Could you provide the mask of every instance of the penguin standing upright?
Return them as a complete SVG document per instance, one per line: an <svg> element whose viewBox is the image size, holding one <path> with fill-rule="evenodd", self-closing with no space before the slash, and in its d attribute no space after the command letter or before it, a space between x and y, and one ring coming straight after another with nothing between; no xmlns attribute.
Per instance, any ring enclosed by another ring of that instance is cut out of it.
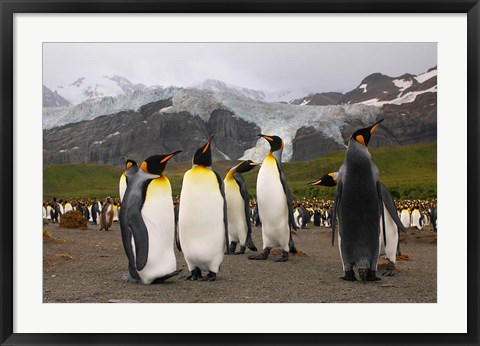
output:
<svg viewBox="0 0 480 346"><path fill-rule="evenodd" d="M380 244L379 238L381 231L380 220L383 220L383 204L378 169L372 160L367 147L372 134L379 125L382 119L371 126L358 130L350 137L344 162L339 170L332 221L332 234L335 230L336 217L338 214L339 228L338 239L344 273L342 279L350 281L356 280L353 267L357 267L361 281L374 281L381 280L376 275Z"/></svg>
<svg viewBox="0 0 480 346"><path fill-rule="evenodd" d="M399 231L407 232L398 216L393 198L388 190L382 182L381 185L381 191L384 211L383 211L385 219L385 233L383 228L383 224L380 224L381 228L380 241L381 245L380 254L385 254L388 262L387 268L381 275L393 276L395 272L396 254L400 252L399 239ZM321 178L309 184L311 186L318 185L332 187L337 185L338 176L338 172L326 174Z"/></svg>
<svg viewBox="0 0 480 346"><path fill-rule="evenodd" d="M138 172L138 166L136 162L136 161L130 159L126 159L125 164L125 170L122 174L120 178L119 185L119 191L120 201L122 201L127 187L129 178L130 178Z"/></svg>
<svg viewBox="0 0 480 346"><path fill-rule="evenodd" d="M250 171L259 164L248 160L242 162L229 170L224 180L226 202L227 202L228 229L230 242L229 253L238 254L244 254L247 246L251 251L258 251L252 239L251 234L252 230L250 216L249 197L247 189L243 179L242 174ZM235 253L237 243L240 243L240 251Z"/></svg>
<svg viewBox="0 0 480 346"><path fill-rule="evenodd" d="M212 164L211 144L213 135L207 143L198 149L194 155L192 168L185 173L183 180L180 197L178 226L179 240L182 251L188 267L191 273L187 280L214 281L224 258L225 249L228 254L228 238L227 207L225 198L223 181L217 173L210 168ZM208 272L207 276L202 277L202 271Z"/></svg>
<svg viewBox="0 0 480 346"><path fill-rule="evenodd" d="M140 282L144 284L160 283L177 274L176 267L176 261L173 247L174 237L174 214L171 185L168 179L163 173L168 161L181 151L176 151L170 154L152 156L143 161L137 173L129 177L129 181L124 196L119 216L123 244L129 263L129 272L122 278L126 281L133 282Z"/></svg>
<svg viewBox="0 0 480 346"><path fill-rule="evenodd" d="M410 227L411 223L411 219L409 210L406 208L405 208L401 210L401 213L400 218L404 227Z"/></svg>
<svg viewBox="0 0 480 346"><path fill-rule="evenodd" d="M247 258L254 260L265 260L269 257L270 252L273 247L281 247L283 251L281 256L274 261L279 262L284 262L288 260L288 252L297 253L291 233L291 228L297 229L294 219L292 200L288 186L283 172L281 168L281 157L284 146L284 142L279 136L258 135L269 142L271 149L263 162L258 174L257 181L257 201L259 214L262 226L263 252L257 255L252 255Z"/></svg>

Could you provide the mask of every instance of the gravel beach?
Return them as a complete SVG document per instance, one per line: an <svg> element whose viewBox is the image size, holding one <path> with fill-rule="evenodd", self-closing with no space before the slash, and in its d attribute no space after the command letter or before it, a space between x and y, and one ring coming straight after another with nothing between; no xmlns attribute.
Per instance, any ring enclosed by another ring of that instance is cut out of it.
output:
<svg viewBox="0 0 480 346"><path fill-rule="evenodd" d="M182 269L181 273L162 284L146 285L127 283L120 279L127 270L127 259L123 249L118 222L114 224L110 232L99 231L97 226L88 225L88 229L73 229L61 228L56 224L44 225L43 264L43 303L120 303L124 302L159 303L343 303L435 303L437 299L437 247L436 236L430 225L421 231L411 228L407 234L401 234L401 248L404 259L397 261L396 275L392 277L381 276L382 268L386 261L380 260L379 274L381 282L347 282L338 278L343 275L338 246L331 247L331 229L311 226L306 230L299 230L294 237L297 247L301 252L300 256L290 255L289 262L279 263L272 261L280 252L275 250L266 261L248 261L249 250L243 255L226 255L215 282L193 282L185 280L189 273L182 253L176 252L178 269ZM258 248L262 247L261 228L253 228L253 239Z"/></svg>

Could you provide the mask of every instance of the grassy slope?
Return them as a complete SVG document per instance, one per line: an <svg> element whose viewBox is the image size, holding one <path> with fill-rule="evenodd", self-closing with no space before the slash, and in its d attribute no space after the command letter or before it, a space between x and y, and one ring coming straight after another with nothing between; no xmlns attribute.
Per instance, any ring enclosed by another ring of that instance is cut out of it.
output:
<svg viewBox="0 0 480 346"><path fill-rule="evenodd" d="M436 143L426 143L407 146L374 148L370 149L373 159L379 168L382 181L390 190L395 198L431 198L436 197L436 182L437 178L436 165L437 147ZM118 180L122 169L110 166L91 164L45 166L44 171L44 198L48 199L54 196L65 198L118 196ZM340 151L323 156L311 161L303 162L284 163L283 167L293 196L299 198L304 197L333 198L334 188L316 187L307 187L307 183L320 177L324 174L338 170L344 159L345 151ZM169 163L165 172L172 184L173 194L177 196L180 192L181 183L184 172L190 168L191 163ZM255 184L257 173L257 169L244 175L250 194L255 196ZM214 162L214 168L223 178L228 169L236 163L228 161Z"/></svg>

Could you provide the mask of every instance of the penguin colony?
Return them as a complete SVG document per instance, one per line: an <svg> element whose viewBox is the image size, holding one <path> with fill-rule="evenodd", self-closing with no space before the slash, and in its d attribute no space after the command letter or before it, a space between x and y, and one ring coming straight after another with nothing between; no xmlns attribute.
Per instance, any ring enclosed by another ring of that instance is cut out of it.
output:
<svg viewBox="0 0 480 346"><path fill-rule="evenodd" d="M267 260L273 248L280 248L283 252L273 261L280 262L288 261L289 253L296 254L297 250L291 232L310 223L310 213L304 208L293 210L292 198L281 165L282 152L285 144L279 136L259 134L270 144L270 150L261 165L250 160L242 162L231 168L224 179L212 170L212 135L204 145L197 149L192 159L192 167L184 175L178 209L174 208L170 183L164 172L168 161L181 151L149 157L138 166L134 160L126 160L125 171L120 178L119 187L122 206L118 215L124 248L128 261L128 272L122 277L125 281L144 284L161 283L178 273L174 251L174 243L183 254L189 270L188 280L215 281L225 254L244 254L247 248L254 252L258 251L251 237L251 225L248 193L242 175L260 165L257 180L257 213L262 229L263 250L259 253L248 256L249 260ZM355 267L362 281L377 281L377 266L379 255L385 254L389 263L383 275L394 275L396 255L399 251L398 233L407 227L403 214L398 215L391 194L380 181L378 169L372 160L368 147L370 139L382 120L368 127L355 131L349 139L344 162L337 172L324 175L321 179L309 184L336 187L333 210L329 210L328 222L332 224L332 246L335 238L335 229L338 222L338 245L344 273L343 280L356 281ZM415 216L415 225L420 224L419 218Z"/></svg>

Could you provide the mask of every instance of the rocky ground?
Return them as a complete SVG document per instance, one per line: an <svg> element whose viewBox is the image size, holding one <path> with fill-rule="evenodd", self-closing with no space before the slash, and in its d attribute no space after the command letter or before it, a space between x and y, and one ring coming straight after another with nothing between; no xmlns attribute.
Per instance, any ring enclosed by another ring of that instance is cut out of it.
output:
<svg viewBox="0 0 480 346"><path fill-rule="evenodd" d="M252 261L247 259L248 249L246 255L226 256L215 282L193 282L185 280L189 272L181 253L176 252L178 267L184 271L162 284L147 286L123 282L120 277L127 271L127 259L124 253L118 222L110 232L99 231L96 226L88 225L87 229L74 229L60 228L56 223L44 226L43 266L44 270L43 287L44 302L81 303L135 302L148 303L182 303L205 302L228 303L361 303L433 303L437 301L437 253L436 236L430 226L421 231L410 229L408 234L402 234L401 239L402 260L397 262L396 276L390 277L381 276L382 280L377 282L348 282L338 279L343 275L338 246L331 247L331 228L311 227L307 230L300 230L294 237L298 249L302 251L302 256L290 256L289 262L277 263L272 260L272 254L267 261ZM255 228L252 236L258 248L262 248L261 229ZM383 259L380 266L386 264Z"/></svg>

